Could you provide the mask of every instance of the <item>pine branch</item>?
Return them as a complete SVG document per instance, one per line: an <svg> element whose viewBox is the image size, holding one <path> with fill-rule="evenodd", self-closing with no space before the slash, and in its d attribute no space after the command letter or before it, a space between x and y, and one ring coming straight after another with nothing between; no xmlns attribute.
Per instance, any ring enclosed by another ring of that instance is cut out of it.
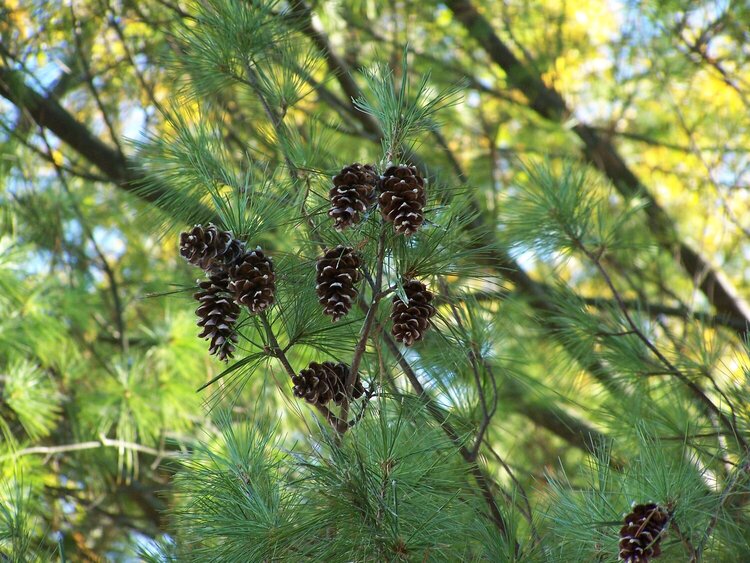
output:
<svg viewBox="0 0 750 563"><path fill-rule="evenodd" d="M99 440L56 446L35 446L16 451L6 455L0 456L0 461L8 459L14 459L28 455L44 455L46 460L57 454L101 448L106 447L129 450L147 454L153 456L163 458L172 458L181 455L179 452L167 452L140 444L114 439L110 439L103 435L99 435Z"/></svg>
<svg viewBox="0 0 750 563"><path fill-rule="evenodd" d="M569 233L571 240L587 257L594 264L612 293L618 306L631 330L658 359L672 375L682 382L707 409L720 419L725 429L737 442L744 452L748 452L748 444L732 422L711 400L700 387L675 366L641 330L632 317L619 292L616 288L611 278L601 262L601 252L597 253L585 246L575 233Z"/></svg>
<svg viewBox="0 0 750 563"><path fill-rule="evenodd" d="M718 522L721 513L731 496L733 490L750 476L750 461L746 458L737 465L734 473L724 487L719 499L719 503L712 514L708 524L701 539L700 543L695 551L696 561L700 561L703 553L714 530Z"/></svg>
<svg viewBox="0 0 750 563"><path fill-rule="evenodd" d="M22 74L5 67L0 67L0 95L12 103L39 126L50 131L98 169L117 186L124 191L166 210L170 214L174 212L173 207L165 204L170 198L171 191L168 186L153 187L147 191L140 189L146 179L136 162L131 161L103 142L78 121L54 99L42 96L24 83ZM181 209L186 221L193 221L198 214L207 220L212 220L214 214L204 206L197 203L193 209Z"/></svg>
<svg viewBox="0 0 750 563"><path fill-rule="evenodd" d="M480 494L487 505L493 522L501 534L508 540L508 527L494 497L492 489L496 485L477 464L470 451L464 446L462 438L448 421L446 416L423 387L412 367L403 355L395 342L379 323L376 323L376 330L399 365L419 398L423 401L428 411L458 449L461 456L467 462L480 490ZM366 310L367 306L360 302L360 309Z"/></svg>
<svg viewBox="0 0 750 563"><path fill-rule="evenodd" d="M584 123L577 123L572 129L584 143L586 159L607 175L620 193L627 198L640 197L647 202L646 212L649 226L656 239L665 251L672 254L676 246L678 262L698 285L710 303L724 316L744 319L747 325L737 331L741 339L746 336L750 322L750 309L727 280L698 253L685 243L679 240L674 222L635 175L609 141L601 137L594 128ZM488 54L491 60L504 70L510 83L525 94L532 109L550 121L561 122L567 119L572 113L559 93L543 83L541 79L521 63L494 31L487 19L479 13L470 0L448 0L446 4L469 33Z"/></svg>
<svg viewBox="0 0 750 563"><path fill-rule="evenodd" d="M379 303L383 296L382 285L385 256L386 246L386 230L385 226L381 221L380 228L380 236L378 242L378 248L376 261L376 275L372 291L373 294L371 303L369 304L352 361L350 370L345 385L345 397L341 415L341 419L348 420L348 397L351 396L352 389L358 375L360 364L366 349L372 327L374 323Z"/></svg>
<svg viewBox="0 0 750 563"><path fill-rule="evenodd" d="M291 12L300 20L302 32L310 38L315 46L321 51L331 72L334 76L342 90L346 95L349 101L350 114L360 121L365 131L377 138L382 138L382 131L379 124L371 115L357 110L351 102L361 96L361 91L352 76L350 68L346 63L333 49L325 33L314 26L312 19L312 12L303 0L296 0L291 3Z"/></svg>
<svg viewBox="0 0 750 563"><path fill-rule="evenodd" d="M708 326L722 326L736 330L742 329L746 324L742 319L722 316L700 311L695 311L682 305L671 306L644 300L627 299L623 298L623 302L630 311L641 311L653 317L663 316L674 317L685 320L694 319ZM471 299L481 302L491 302L504 299L514 295L523 296L523 288L517 287L512 290L486 291L478 291L471 294ZM588 306L604 309L610 309L618 304L612 299L608 299L604 297L580 296L581 301ZM542 291L551 292L552 288L542 282L535 282ZM439 295L436 302L440 303L446 301ZM459 302L463 297L455 297Z"/></svg>
<svg viewBox="0 0 750 563"><path fill-rule="evenodd" d="M297 373L292 366L287 357L285 352L280 346L267 317L265 312L258 315L265 329L270 346L268 351L270 355L277 358L281 363L290 379L295 377ZM316 404L315 407L323 416L328 423L340 434L345 433L350 427L343 415L340 418L335 415L326 407L322 405Z"/></svg>
<svg viewBox="0 0 750 563"><path fill-rule="evenodd" d="M57 176L67 195L73 209L78 218L82 229L90 241L107 277L112 297L119 342L123 353L127 355L128 347L128 342L124 318L124 309L120 295L120 289L113 269L99 245L82 212L77 204L64 174L54 157L52 148L48 140L44 129L40 127L40 134L46 147L48 156L55 170Z"/></svg>

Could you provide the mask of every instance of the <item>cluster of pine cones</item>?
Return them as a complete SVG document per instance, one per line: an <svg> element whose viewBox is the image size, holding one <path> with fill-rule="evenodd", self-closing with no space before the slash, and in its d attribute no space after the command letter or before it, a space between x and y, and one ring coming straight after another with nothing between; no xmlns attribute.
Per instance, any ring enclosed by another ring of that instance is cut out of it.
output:
<svg viewBox="0 0 750 563"><path fill-rule="evenodd" d="M393 224L395 232L407 236L414 234L424 222L424 207L426 203L424 180L414 166L406 165L393 165L388 167L382 176L378 176L373 165L356 163L345 167L333 178L333 187L329 193L331 207L329 214L334 220L336 230L343 230L361 221L366 213L377 201L384 220Z"/></svg>
<svg viewBox="0 0 750 563"><path fill-rule="evenodd" d="M424 222L424 206L426 202L423 179L415 167L406 165L391 166L379 177L373 165L356 163L345 167L333 178L333 186L329 191L330 209L328 213L334 221L334 229L341 231L360 223L377 201L384 220L393 224L395 232L407 236L414 234ZM358 294L357 284L361 281L361 256L351 247L341 245L325 250L316 263L316 291L324 312L335 322L346 316L353 306ZM406 302L397 296L393 300L391 317L393 324L391 331L396 339L408 346L423 338L435 309L429 302L434 298L421 281L404 280L403 286ZM345 382L350 369L345 363L314 362L293 379L295 396L317 405L324 405L332 400L338 406L345 398ZM351 392L354 399L361 397L364 390L357 373Z"/></svg>
<svg viewBox="0 0 750 563"><path fill-rule="evenodd" d="M334 219L334 228L341 231L362 221L364 216L377 200L381 214L384 220L393 224L395 232L407 236L414 234L424 222L425 182L414 166L404 165L389 166L382 176L378 176L373 165L356 163L345 167L333 178L333 186L329 193L331 207L328 215ZM357 294L356 283L360 280L358 255L349 247L340 246L326 252L317 262L317 292L325 313L335 321L346 315L350 309ZM411 279L404 281L403 286L406 302L397 296L393 301L391 318L393 323L392 334L400 342L408 346L421 339L428 328L435 309L430 303L433 297L422 282Z"/></svg>
<svg viewBox="0 0 750 563"><path fill-rule="evenodd" d="M272 262L259 247L253 250L247 250L242 242L234 238L230 232L220 230L210 223L205 227L197 225L190 231L182 233L180 237L180 254L190 263L201 268L209 275L208 279L199 283L199 291L193 296L200 303L195 312L199 319L197 324L203 329L199 336L210 340L209 352L226 361L232 357L237 339L235 324L240 314L241 306L245 306L252 315L264 312L275 300L275 276Z"/></svg>
<svg viewBox="0 0 750 563"><path fill-rule="evenodd" d="M670 517L669 512L664 508L654 503L638 504L634 503L630 513L624 516L624 523L620 531L619 552L619 559L627 563L647 563L661 554L661 539Z"/></svg>
<svg viewBox="0 0 750 563"><path fill-rule="evenodd" d="M210 224L205 227L198 225L180 236L180 253L190 263L203 269L210 277L199 284L199 291L193 296L200 304L196 311L202 331L199 336L210 340L209 352L224 360L232 357L237 339L235 326L243 305L252 314L262 313L274 302L275 278L272 261L259 248L250 251L230 233ZM377 203L384 221L392 223L397 234L411 236L424 224L425 183L415 167L407 165L389 166L381 177L373 166L356 163L342 169L333 179L333 186L329 193L331 208L328 215L334 219L334 229L341 231L361 222L371 208ZM316 291L324 313L337 322L349 313L358 295L357 284L362 280L360 255L351 247L340 245L324 251L316 263ZM392 333L396 340L410 346L423 338L436 309L431 304L433 295L421 281L406 278L402 283L404 300L398 296L392 298ZM313 362L292 379L294 395L320 407L331 401L340 406L346 395L346 382L350 369L345 363ZM365 393L364 388L357 373L351 391L351 398L357 399Z"/></svg>

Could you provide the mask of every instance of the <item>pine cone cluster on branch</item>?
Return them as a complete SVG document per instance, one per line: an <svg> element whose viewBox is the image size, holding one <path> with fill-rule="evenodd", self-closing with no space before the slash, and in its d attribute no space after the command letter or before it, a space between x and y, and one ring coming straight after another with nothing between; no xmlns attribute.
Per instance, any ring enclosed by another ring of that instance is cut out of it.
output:
<svg viewBox="0 0 750 563"><path fill-rule="evenodd" d="M361 275L359 271L360 263L360 257L352 248L340 245L332 249L326 250L323 256L318 259L316 266L317 273L316 278L316 291L320 302L324 307L324 313L332 318L334 322L345 316L351 308L358 293L356 285L361 280Z"/></svg>
<svg viewBox="0 0 750 563"><path fill-rule="evenodd" d="M389 166L380 179L379 186L380 191L379 198L380 211L384 220L394 223L394 229L397 233L409 236L415 233L424 222L424 213L423 209L426 203L426 197L424 187L424 180L420 175L416 167L407 165Z"/></svg>
<svg viewBox="0 0 750 563"><path fill-rule="evenodd" d="M326 361L322 363L311 362L308 367L292 378L294 395L314 405L324 406L332 400L337 405L342 404L346 395L345 390L345 385L350 369L348 365L342 362L337 363ZM359 399L364 393L364 389L358 373L349 399Z"/></svg>
<svg viewBox="0 0 750 563"><path fill-rule="evenodd" d="M251 313L257 314L266 310L275 301L275 276L270 258L266 257L259 247L254 250L245 253L241 260L229 270L230 277L229 288L238 303L247 307Z"/></svg>
<svg viewBox="0 0 750 563"><path fill-rule="evenodd" d="M411 346L417 341L421 340L431 324L430 319L435 314L435 308L430 303L434 297L423 283L417 280L409 280L402 285L408 301L404 302L398 295L394 297L393 301L391 317L393 325L391 331L396 340L403 343L407 346Z"/></svg>
<svg viewBox="0 0 750 563"><path fill-rule="evenodd" d="M373 166L368 164L364 165L355 163L343 168L333 179L333 187L329 193L331 208L328 214L335 220L334 229L341 231L360 222L368 207L374 202L376 185L378 177Z"/></svg>
<svg viewBox="0 0 750 563"><path fill-rule="evenodd" d="M627 563L647 563L661 554L661 548L660 544L664 530L669 520L669 514L666 509L654 503L633 505L631 512L624 517L624 524L620 530L619 551L619 559Z"/></svg>
<svg viewBox="0 0 750 563"><path fill-rule="evenodd" d="M237 339L235 324L240 312L240 305L246 306L252 315L264 312L275 300L275 276L270 258L265 256L259 247L252 251L246 251L244 244L228 231L224 231L209 223L206 227L199 225L180 235L180 253L188 262L205 270L210 277L207 281L199 282L199 292L193 296L202 303L195 312L199 318L198 325L204 328L199 337L211 339L209 351L225 361L232 357Z"/></svg>
<svg viewBox="0 0 750 563"><path fill-rule="evenodd" d="M197 325L203 329L199 336L201 338L210 339L209 353L218 356L220 360L225 361L232 357L237 339L235 324L240 313L240 308L233 300L228 290L228 277L225 272L210 276L208 280L200 282L198 292L193 295L200 304L195 312L199 319Z"/></svg>

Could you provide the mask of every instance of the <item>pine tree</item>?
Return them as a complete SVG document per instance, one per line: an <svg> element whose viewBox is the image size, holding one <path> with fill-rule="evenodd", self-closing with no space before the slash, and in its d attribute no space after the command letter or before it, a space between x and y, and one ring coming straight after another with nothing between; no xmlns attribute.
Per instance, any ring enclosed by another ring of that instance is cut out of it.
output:
<svg viewBox="0 0 750 563"><path fill-rule="evenodd" d="M0 223L0 560L289 561L750 561L750 345L747 341L744 171L744 13L739 6L623 5L625 15L642 23L638 34L600 5L453 1L438 4L325 2L212 0L206 2L72 3L52 16L11 3L0 14L0 111L1 177L8 182ZM146 133L122 138L142 113ZM66 69L54 82L51 67Z"/></svg>

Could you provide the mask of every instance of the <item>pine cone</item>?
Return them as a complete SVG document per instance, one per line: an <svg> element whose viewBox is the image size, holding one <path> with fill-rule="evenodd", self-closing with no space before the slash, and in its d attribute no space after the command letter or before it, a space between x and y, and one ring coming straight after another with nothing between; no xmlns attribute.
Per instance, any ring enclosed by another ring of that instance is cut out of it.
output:
<svg viewBox="0 0 750 563"><path fill-rule="evenodd" d="M292 378L293 385L293 393L296 397L301 398L312 404L322 406L333 400L336 405L340 405L343 401L345 396L345 382L351 368L346 364L327 361L322 363L312 362L308 367ZM352 399L359 399L365 392L358 373L352 389Z"/></svg>
<svg viewBox="0 0 750 563"><path fill-rule="evenodd" d="M200 291L194 294L194 298L201 303L195 311L199 319L198 326L204 328L198 337L211 340L209 350L210 354L218 355L221 360L225 361L232 357L237 337L235 330L235 323L240 313L240 308L233 300L228 290L228 278L226 273L212 275L209 279L199 283Z"/></svg>
<svg viewBox="0 0 750 563"><path fill-rule="evenodd" d="M316 289L319 301L324 307L324 313L332 317L334 322L346 315L351 308L358 293L355 284L362 278L358 269L360 265L360 257L352 248L339 245L335 249L326 250L323 256L318 259L317 264Z"/></svg>
<svg viewBox="0 0 750 563"><path fill-rule="evenodd" d="M391 332L398 342L402 342L407 346L412 346L414 342L422 339L430 324L430 318L435 314L435 309L430 303L433 297L424 284L416 280L409 280L402 285L409 303L405 303L398 295L394 297L391 316L393 323Z"/></svg>
<svg viewBox="0 0 750 563"><path fill-rule="evenodd" d="M191 231L180 233L180 253L188 262L209 272L218 270L232 265L244 254L244 245L238 240L234 239L229 231L222 231L209 222L207 228L197 224Z"/></svg>
<svg viewBox="0 0 750 563"><path fill-rule="evenodd" d="M385 220L393 223L396 233L408 236L417 231L424 221L423 209L426 203L426 198L424 188L424 181L414 166L401 165L389 167L380 179L379 187L380 191L379 200L381 214Z"/></svg>
<svg viewBox="0 0 750 563"><path fill-rule="evenodd" d="M343 230L361 221L361 216L374 201L375 191L378 177L373 166L356 163L345 167L333 178L333 187L329 193L331 208L328 214L335 220L334 228L339 231Z"/></svg>
<svg viewBox="0 0 750 563"><path fill-rule="evenodd" d="M669 514L666 509L653 503L633 505L631 512L624 517L624 524L620 531L619 552L619 559L627 563L646 563L660 555L661 551L660 543L662 534L669 520Z"/></svg>
<svg viewBox="0 0 750 563"><path fill-rule="evenodd" d="M266 256L258 246L255 250L246 252L236 265L230 268L229 275L230 279L228 287L233 294L236 302L247 307L251 313L257 314L266 310L275 301L275 276L271 259Z"/></svg>

